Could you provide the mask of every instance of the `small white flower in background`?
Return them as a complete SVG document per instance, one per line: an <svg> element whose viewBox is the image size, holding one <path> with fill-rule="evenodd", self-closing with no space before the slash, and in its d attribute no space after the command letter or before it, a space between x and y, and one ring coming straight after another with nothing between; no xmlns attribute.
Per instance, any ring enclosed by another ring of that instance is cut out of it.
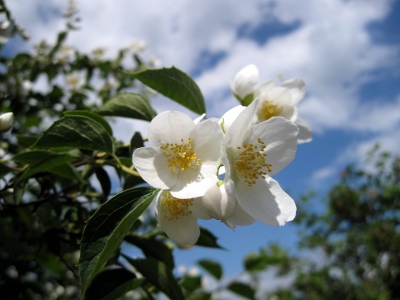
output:
<svg viewBox="0 0 400 300"><path fill-rule="evenodd" d="M220 164L220 153L223 136L223 132L217 120L211 119L198 123L196 123L187 115L181 112L175 111L168 111L159 114L150 122L148 139L152 146L136 149L133 155L133 165L145 181L152 186L164 190L170 190L173 197L184 199L199 197L203 196L218 180L217 171ZM197 118L196 122L200 122Z"/></svg>
<svg viewBox="0 0 400 300"><path fill-rule="evenodd" d="M179 199L173 197L169 191L160 191L155 198L155 204L156 216L160 227L167 235L171 239L180 247L185 248L193 246L197 241L200 235L200 229L197 220L198 218L205 219L210 219L212 218L208 215L199 198Z"/></svg>
<svg viewBox="0 0 400 300"><path fill-rule="evenodd" d="M260 99L261 104L257 113L256 123L262 122L276 116L280 116L292 121L299 127L298 142L301 143L312 141L312 133L310 125L305 121L298 117L298 112L297 105L304 96L306 91L306 86L303 80L296 78L283 82L280 86L276 86L274 78L258 84L259 74L257 67L253 65L249 65L239 71L231 85L231 89L234 94L243 105L248 105L256 98Z"/></svg>
<svg viewBox="0 0 400 300"><path fill-rule="evenodd" d="M81 89L85 83L85 80L84 75L77 71L74 71L66 75L66 79L67 83L72 89L77 90Z"/></svg>
<svg viewBox="0 0 400 300"><path fill-rule="evenodd" d="M6 132L11 129L14 120L14 116L12 112L8 112L10 113L6 113L0 116L0 132Z"/></svg>
<svg viewBox="0 0 400 300"><path fill-rule="evenodd" d="M15 28L14 24L7 20L0 22L0 44L5 44L8 42L9 38L14 30Z"/></svg>
<svg viewBox="0 0 400 300"><path fill-rule="evenodd" d="M297 141L298 127L292 122L281 117L276 117L252 126L252 121L260 105L260 101L257 99L242 111L232 124L225 135L221 154L221 158L226 170L224 181L228 197L237 199L239 205L248 215L262 223L275 226L282 225L294 219L296 212L296 206L292 198L283 191L277 182L271 176L277 173L293 160L297 149Z"/></svg>

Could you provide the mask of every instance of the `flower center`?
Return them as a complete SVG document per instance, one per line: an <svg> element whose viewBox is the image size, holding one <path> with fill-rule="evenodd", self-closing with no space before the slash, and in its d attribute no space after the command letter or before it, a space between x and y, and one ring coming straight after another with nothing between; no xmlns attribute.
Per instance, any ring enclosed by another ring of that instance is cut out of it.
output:
<svg viewBox="0 0 400 300"><path fill-rule="evenodd" d="M266 167L268 172L272 172L272 164L266 164L266 158L267 154L263 153L266 147L265 143L258 137L258 145L249 144L245 144L241 147L237 147L237 151L234 165L236 170L247 185L250 186L256 183L256 180L261 176L265 179L267 173L264 171Z"/></svg>
<svg viewBox="0 0 400 300"><path fill-rule="evenodd" d="M279 116L282 110L282 107L277 106L279 105L274 104L270 101L266 100L268 101L263 101L260 107L259 106L258 114L257 112L259 118L263 120L267 120L273 117L278 116Z"/></svg>
<svg viewBox="0 0 400 300"><path fill-rule="evenodd" d="M164 218L170 221L174 219L178 219L181 216L188 216L193 213L191 209L190 211L190 206L193 206L193 198L191 199L178 199L174 197L169 193L168 193L162 203L164 212Z"/></svg>
<svg viewBox="0 0 400 300"><path fill-rule="evenodd" d="M168 143L164 145L160 146L163 153L167 159L168 166L171 170L171 172L184 171L190 168L192 169L196 169L196 167L201 165L202 163L201 159L197 158L196 154L193 150L192 145L192 140L189 138L185 144L181 139L182 144L170 144Z"/></svg>

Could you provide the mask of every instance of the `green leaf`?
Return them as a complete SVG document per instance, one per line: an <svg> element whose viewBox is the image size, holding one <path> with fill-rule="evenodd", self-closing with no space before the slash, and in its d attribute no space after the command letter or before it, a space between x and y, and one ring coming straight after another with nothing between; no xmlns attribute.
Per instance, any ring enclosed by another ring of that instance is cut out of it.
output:
<svg viewBox="0 0 400 300"><path fill-rule="evenodd" d="M265 269L266 265L267 262L265 257L260 255L256 253L251 253L247 255L244 260L244 264L245 270L250 272L257 271L261 271Z"/></svg>
<svg viewBox="0 0 400 300"><path fill-rule="evenodd" d="M140 187L126 190L116 195L103 204L98 209L88 221L85 227L80 244L81 248L79 264L79 271L81 279L81 295L84 295L89 283L100 269L113 254L120 244L125 236L130 230L134 223L150 204L153 198L158 191L148 187Z"/></svg>
<svg viewBox="0 0 400 300"><path fill-rule="evenodd" d="M205 102L202 94L196 83L185 73L174 67L170 68L156 69L150 69L137 73L131 75L146 85L165 96L195 112L195 113L202 114L206 112Z"/></svg>
<svg viewBox="0 0 400 300"><path fill-rule="evenodd" d="M132 289L133 279L136 278L135 274L130 272L125 269L118 268L116 269L107 269L100 273L94 278L86 291L85 295L85 299L89 300L110 299L115 299L117 295L117 297L123 296L125 293ZM114 298L110 298L111 294Z"/></svg>
<svg viewBox="0 0 400 300"><path fill-rule="evenodd" d="M36 143L32 147L38 148L71 147L92 150L104 151L109 153L113 153L113 144L112 139L105 128L98 122L86 116L66 116L52 124L50 128L46 130Z"/></svg>
<svg viewBox="0 0 400 300"><path fill-rule="evenodd" d="M68 154L64 154L48 153L50 154L46 156L41 159L32 165L27 169L25 171L18 180L23 180L28 178L40 172L50 171L50 170L55 168L66 163L76 160L76 157L72 156Z"/></svg>
<svg viewBox="0 0 400 300"><path fill-rule="evenodd" d="M111 189L111 181L109 177L107 172L102 168L100 167L96 167L95 169L95 173L97 178L99 181L102 188L105 199L109 196Z"/></svg>
<svg viewBox="0 0 400 300"><path fill-rule="evenodd" d="M196 276L192 276L186 275L188 276L184 276L180 283L182 287L186 290L191 293L197 289L201 287L201 281L202 277L197 275Z"/></svg>
<svg viewBox="0 0 400 300"><path fill-rule="evenodd" d="M147 257L152 257L165 263L170 269L174 269L174 261L172 253L172 249L171 249L162 242L157 240L153 238L146 238L134 235L128 235L125 237L125 241L134 245L140 248Z"/></svg>
<svg viewBox="0 0 400 300"><path fill-rule="evenodd" d="M134 151L138 148L144 147L144 144L142 136L140 132L135 132L130 141L130 148L129 146L130 157L132 157Z"/></svg>
<svg viewBox="0 0 400 300"><path fill-rule="evenodd" d="M200 236L196 244L198 246L208 247L213 248L225 249L218 244L217 242L217 238L208 230L204 228L200 227Z"/></svg>
<svg viewBox="0 0 400 300"><path fill-rule="evenodd" d="M68 111L64 112L64 115L67 116L84 116L89 118L101 124L110 136L113 136L112 128L111 127L107 121L104 118L97 114L89 111L81 111L77 110L75 111Z"/></svg>
<svg viewBox="0 0 400 300"><path fill-rule="evenodd" d="M212 260L206 259L196 262L199 265L205 270L217 279L221 279L222 275L222 269L221 265L217 262Z"/></svg>
<svg viewBox="0 0 400 300"><path fill-rule="evenodd" d="M116 116L137 119L148 121L151 121L157 114L150 105L148 100L143 96L139 94L129 93L123 93L125 94L120 94L114 97L109 100L101 107L95 112L105 116Z"/></svg>
<svg viewBox="0 0 400 300"><path fill-rule="evenodd" d="M15 155L12 159L15 162L19 162L19 163L32 165L36 163L45 157L55 153L45 150L32 150L34 151L29 151L20 153Z"/></svg>
<svg viewBox="0 0 400 300"><path fill-rule="evenodd" d="M53 174L55 174L61 177L67 178L72 180L76 180L83 183L84 181L83 179L78 172L77 172L75 167L68 163L69 164L63 164L50 169L47 171Z"/></svg>
<svg viewBox="0 0 400 300"><path fill-rule="evenodd" d="M181 299L184 300L185 298L181 289L170 269L162 262L152 258L140 259L133 259L129 257L124 256L130 264L136 268L145 278L157 288L167 295L170 299L179 300Z"/></svg>
<svg viewBox="0 0 400 300"><path fill-rule="evenodd" d="M24 135L16 134L17 139L19 144L24 147L29 147L33 145L38 140L39 136L29 135Z"/></svg>
<svg viewBox="0 0 400 300"><path fill-rule="evenodd" d="M255 290L247 284L239 282L232 282L228 287L229 290L235 293L248 299L254 300L255 292Z"/></svg>

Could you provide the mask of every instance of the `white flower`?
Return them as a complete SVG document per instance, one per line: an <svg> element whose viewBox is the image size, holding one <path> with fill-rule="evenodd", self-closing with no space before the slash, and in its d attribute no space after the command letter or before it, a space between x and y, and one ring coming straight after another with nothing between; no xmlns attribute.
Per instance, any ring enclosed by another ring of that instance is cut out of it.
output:
<svg viewBox="0 0 400 300"><path fill-rule="evenodd" d="M197 222L197 218L208 219L212 219L207 213L202 205L200 198L182 199L174 198L169 191L160 191L155 198L155 209L158 222L161 228L167 235L171 239L180 247L184 248L193 246L197 241L200 235L200 230Z"/></svg>
<svg viewBox="0 0 400 300"><path fill-rule="evenodd" d="M72 89L77 90L81 89L85 83L85 80L84 75L77 71L74 71L66 75L66 79L67 83Z"/></svg>
<svg viewBox="0 0 400 300"><path fill-rule="evenodd" d="M234 230L237 226L245 226L253 224L256 220L243 210L243 209L238 202L233 213L224 223L229 227Z"/></svg>
<svg viewBox="0 0 400 300"><path fill-rule="evenodd" d="M222 180L216 184L208 190L204 196L200 198L204 207L209 215L213 218L224 222L231 217L236 207L236 199L228 197Z"/></svg>
<svg viewBox="0 0 400 300"><path fill-rule="evenodd" d="M6 113L0 116L0 132L7 132L12 126L14 120L14 116L12 112L8 112L10 113Z"/></svg>
<svg viewBox="0 0 400 300"><path fill-rule="evenodd" d="M306 91L306 86L303 80L296 78L283 82L280 86L276 86L274 78L258 84L259 74L257 67L253 65L248 65L237 74L231 86L232 91L243 105L249 105L255 98L259 98L261 102L257 115L256 123L262 122L276 116L280 116L292 121L298 126L300 131L298 137L298 143L308 142L312 140L312 133L310 125L302 119L298 117L298 110L297 105L304 96Z"/></svg>
<svg viewBox="0 0 400 300"><path fill-rule="evenodd" d="M177 111L168 111L159 114L150 122L148 139L152 146L136 149L133 155L133 164L144 180L153 187L165 190L169 190L174 197L184 199L199 197L203 196L218 180L217 173L217 169L220 164L220 153L223 136L223 131L216 120L211 119L195 124L188 115Z"/></svg>
<svg viewBox="0 0 400 300"><path fill-rule="evenodd" d="M244 106L239 105L231 109L224 114L221 118L219 122L225 134L227 132L234 121L238 116L246 107Z"/></svg>
<svg viewBox="0 0 400 300"><path fill-rule="evenodd" d="M225 135L221 154L223 163L226 169L225 178L225 186L228 196L236 199L243 210L253 218L268 225L283 225L295 217L296 206L292 198L283 191L277 182L271 176L279 172L294 158L297 148L297 140L298 128L294 123L281 117L276 117L252 126L252 120L261 102L257 99L248 106L235 120Z"/></svg>

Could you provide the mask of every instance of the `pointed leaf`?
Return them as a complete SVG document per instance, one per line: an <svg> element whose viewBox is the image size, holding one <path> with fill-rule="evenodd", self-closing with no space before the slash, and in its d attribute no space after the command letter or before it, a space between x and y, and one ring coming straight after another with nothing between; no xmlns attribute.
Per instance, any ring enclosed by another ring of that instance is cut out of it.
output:
<svg viewBox="0 0 400 300"><path fill-rule="evenodd" d="M132 75L146 85L158 92L184 106L196 113L201 114L206 112L205 102L202 94L196 83L185 73L174 67L170 68L156 69L149 69Z"/></svg>
<svg viewBox="0 0 400 300"><path fill-rule="evenodd" d="M84 181L82 177L80 175L76 170L77 169L70 164L68 162L67 164L63 164L50 169L47 171L53 174L55 174L61 177L67 178L69 179L78 181L83 183Z"/></svg>
<svg viewBox="0 0 400 300"><path fill-rule="evenodd" d="M130 141L130 145L129 149L130 157L132 157L134 151L138 148L144 147L144 144L142 136L140 132L135 132Z"/></svg>
<svg viewBox="0 0 400 300"><path fill-rule="evenodd" d="M102 188L105 199L109 196L111 189L111 181L109 177L107 172L102 168L100 167L96 167L95 169L95 173L97 178L99 181Z"/></svg>
<svg viewBox="0 0 400 300"><path fill-rule="evenodd" d="M228 287L229 290L239 295L251 300L254 300L255 292L255 290L248 284L243 283L239 282L232 282Z"/></svg>
<svg viewBox="0 0 400 300"><path fill-rule="evenodd" d="M33 145L36 142L39 137L40 136L28 135L24 135L16 134L17 139L19 144L24 147L29 147Z"/></svg>
<svg viewBox="0 0 400 300"><path fill-rule="evenodd" d="M120 94L114 97L109 100L101 107L97 111L100 115L109 116L116 116L137 119L148 121L151 121L157 114L152 108L148 100L143 96L139 94L129 93L123 93L125 94Z"/></svg>
<svg viewBox="0 0 400 300"><path fill-rule="evenodd" d="M200 227L200 236L197 242L196 243L197 246L200 246L214 248L225 249L217 243L217 238L208 230L204 228Z"/></svg>
<svg viewBox="0 0 400 300"><path fill-rule="evenodd" d="M202 279L202 277L197 275L195 276L186 275L181 281L180 283L182 287L190 293L201 287Z"/></svg>
<svg viewBox="0 0 400 300"><path fill-rule="evenodd" d="M66 116L61 119L53 123L50 128L46 130L36 143L31 147L40 148L67 147L81 148L85 149L103 151L110 153L113 153L113 146L112 139L105 128L101 124L94 120L85 116Z"/></svg>
<svg viewBox="0 0 400 300"><path fill-rule="evenodd" d="M170 269L174 269L174 261L172 253L172 249L171 249L162 242L157 240L153 238L146 238L134 235L129 235L125 237L125 241L134 245L140 248L147 257L152 257L165 263Z"/></svg>
<svg viewBox="0 0 400 300"><path fill-rule="evenodd" d="M119 292L120 296L124 295L127 292L131 289L133 279L136 278L135 274L126 270L127 269L118 268L116 269L107 269L100 273L94 278L86 291L85 295L85 299L90 300L94 300L103 299L109 297L113 293L115 297L115 292Z"/></svg>
<svg viewBox="0 0 400 300"><path fill-rule="evenodd" d="M81 279L81 295L84 295L89 283L100 269L113 254L120 244L125 236L130 230L134 223L149 205L158 191L148 187L140 187L126 190L116 195L103 204L98 209L87 222L81 240L81 253L79 263L79 271Z"/></svg>
<svg viewBox="0 0 400 300"><path fill-rule="evenodd" d="M217 279L221 279L222 275L222 268L220 264L215 261L207 259L205 259L197 262L201 267Z"/></svg>
<svg viewBox="0 0 400 300"><path fill-rule="evenodd" d="M136 268L145 278L157 288L167 295L171 299L178 300L182 299L183 300L185 299L181 288L177 282L171 270L162 262L152 258L140 259L134 259L124 256L130 264Z"/></svg>
<svg viewBox="0 0 400 300"><path fill-rule="evenodd" d="M64 115L67 116L84 116L89 118L101 124L110 136L114 135L113 134L111 126L109 124L104 118L97 114L89 111L82 111L76 110L78 111L68 111L64 112Z"/></svg>

